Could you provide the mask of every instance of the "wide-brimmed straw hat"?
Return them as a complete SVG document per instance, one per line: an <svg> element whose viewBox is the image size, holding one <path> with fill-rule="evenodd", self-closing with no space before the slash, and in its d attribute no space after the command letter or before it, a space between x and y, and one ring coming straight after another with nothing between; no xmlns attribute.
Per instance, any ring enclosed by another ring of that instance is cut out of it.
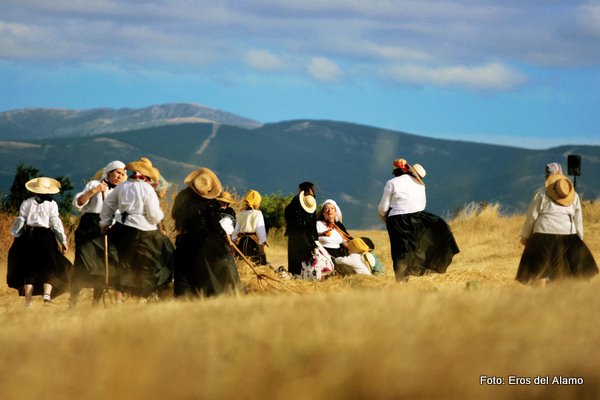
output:
<svg viewBox="0 0 600 400"><path fill-rule="evenodd" d="M370 250L369 246L366 244L362 238L354 238L347 243L347 246L349 253L362 253L369 252Z"/></svg>
<svg viewBox="0 0 600 400"><path fill-rule="evenodd" d="M316 211L317 207L317 203L315 197L311 195L305 194L305 192L301 191L299 195L300 204L305 211L312 214Z"/></svg>
<svg viewBox="0 0 600 400"><path fill-rule="evenodd" d="M216 200L226 203L230 204L235 202L235 201L230 193L226 191L222 191L216 198Z"/></svg>
<svg viewBox="0 0 600 400"><path fill-rule="evenodd" d="M545 185L545 189L548 196L556 203L563 206L568 206L572 204L574 200L575 196L575 192L574 187L571 181L565 176L561 174L551 174L546 180Z"/></svg>
<svg viewBox="0 0 600 400"><path fill-rule="evenodd" d="M184 179L184 183L192 189L196 193L202 197L208 199L215 199L222 191L222 184L214 172L207 168L202 167L192 172Z"/></svg>
<svg viewBox="0 0 600 400"><path fill-rule="evenodd" d="M134 171L147 177L151 179L157 184L160 178L160 173L158 169L154 167L149 159L145 157L141 157L139 160L131 162L125 165L125 168L130 171Z"/></svg>
<svg viewBox="0 0 600 400"><path fill-rule="evenodd" d="M46 177L39 177L29 180L25 185L27 190L34 193L39 194L55 194L60 192L61 185L60 182L52 178Z"/></svg>
<svg viewBox="0 0 600 400"><path fill-rule="evenodd" d="M426 171L422 165L418 163L415 163L412 167L417 174L418 174L421 179L425 178L426 174Z"/></svg>
<svg viewBox="0 0 600 400"><path fill-rule="evenodd" d="M258 209L260 205L262 198L259 192L251 189L246 194L244 200L248 205L250 207L253 209Z"/></svg>

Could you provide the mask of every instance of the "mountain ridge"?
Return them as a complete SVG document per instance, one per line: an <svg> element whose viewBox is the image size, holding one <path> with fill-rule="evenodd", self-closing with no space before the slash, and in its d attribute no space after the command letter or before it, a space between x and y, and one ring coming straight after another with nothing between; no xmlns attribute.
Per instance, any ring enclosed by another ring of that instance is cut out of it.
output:
<svg viewBox="0 0 600 400"><path fill-rule="evenodd" d="M155 126L109 133L38 139L0 141L0 190L8 191L18 163L33 165L49 176L70 175L76 191L100 168L116 158L126 162L145 156L150 158L167 180L183 189L183 178L193 169L203 166L215 171L224 185L240 194L251 188L263 193L295 193L300 182L308 180L316 183L318 202L330 197L338 202L345 216L344 222L352 229L383 228L377 213L377 207L385 182L391 178L391 162L401 156L410 162L422 164L427 171L427 209L443 216L452 214L471 202L499 202L505 212L524 211L534 190L542 185L545 163L559 161L567 173L566 157L570 154L580 154L582 158L582 176L577 178L577 189L584 198L593 199L600 197L600 146L584 146L568 145L539 150L500 145L434 138L352 123L329 120L296 120L268 123L252 129L217 123L190 123Z"/></svg>

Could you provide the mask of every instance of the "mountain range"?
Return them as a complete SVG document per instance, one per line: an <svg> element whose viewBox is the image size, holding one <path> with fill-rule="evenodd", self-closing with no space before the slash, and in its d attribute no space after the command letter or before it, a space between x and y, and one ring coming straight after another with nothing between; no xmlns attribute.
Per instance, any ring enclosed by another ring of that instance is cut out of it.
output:
<svg viewBox="0 0 600 400"><path fill-rule="evenodd" d="M48 176L69 175L75 187L80 188L100 168L112 160L132 161L144 156L150 158L166 179L181 189L185 175L200 166L210 167L228 188L240 194L251 188L263 193L295 194L299 182L311 181L316 184L318 202L333 197L343 211L345 225L351 229L383 228L376 211L385 182L391 178L391 162L399 156L426 168L427 210L447 217L471 202L499 202L504 212L521 212L525 210L534 190L542 185L545 163L559 161L567 173L567 155L578 154L582 160L582 175L576 178L577 191L586 199L600 198L600 146L563 146L542 150L438 139L374 127L328 120L297 120L263 124L224 112L211 110L210 115L198 113L205 107L185 104L170 104L138 110L114 110L62 111L63 117L57 117L56 110L32 109L0 113L0 191L8 191L18 163L35 166ZM98 115L113 115L110 125Z"/></svg>

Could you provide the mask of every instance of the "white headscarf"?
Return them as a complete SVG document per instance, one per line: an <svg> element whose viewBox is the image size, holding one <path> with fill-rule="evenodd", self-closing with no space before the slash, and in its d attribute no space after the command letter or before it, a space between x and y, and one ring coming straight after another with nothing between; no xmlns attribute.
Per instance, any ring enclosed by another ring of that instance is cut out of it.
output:
<svg viewBox="0 0 600 400"><path fill-rule="evenodd" d="M116 169L123 169L125 168L125 164L118 160L116 160L109 163L104 167L101 180L106 180L108 177L108 173Z"/></svg>
<svg viewBox="0 0 600 400"><path fill-rule="evenodd" d="M546 166L545 173L546 177L547 177L554 174L561 174L563 173L561 165L558 163L554 162L552 163L548 163Z"/></svg>
<svg viewBox="0 0 600 400"><path fill-rule="evenodd" d="M336 221L334 222L342 222L342 214L341 210L335 201L331 199L328 199L323 202L321 207L323 208L326 204L331 204L336 208L336 212L334 220Z"/></svg>

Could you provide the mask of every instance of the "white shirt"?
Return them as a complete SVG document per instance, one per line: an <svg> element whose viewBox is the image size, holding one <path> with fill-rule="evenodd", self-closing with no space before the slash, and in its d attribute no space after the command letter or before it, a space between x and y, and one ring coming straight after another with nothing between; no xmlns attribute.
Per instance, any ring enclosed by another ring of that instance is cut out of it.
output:
<svg viewBox="0 0 600 400"><path fill-rule="evenodd" d="M544 187L535 192L532 200L529 206L524 224L521 231L521 239L527 239L534 233L558 234L561 235L578 234L583 241L583 224L581 204L578 194L576 192L573 203L568 206L562 206L552 201L546 193Z"/></svg>
<svg viewBox="0 0 600 400"><path fill-rule="evenodd" d="M72 203L74 208L83 215L87 213L100 213L103 205L103 192L98 193L90 198L87 202L80 206L78 203L78 199L84 194L90 190L100 185L102 181L96 180L92 180L86 184L83 190L75 195ZM108 188L106 192L104 192L104 197L106 197L115 189Z"/></svg>
<svg viewBox="0 0 600 400"><path fill-rule="evenodd" d="M232 240L236 242L239 233L256 233L259 240L259 244L264 244L267 240L266 230L262 211L250 209L252 210L243 210L238 214L234 231L232 235Z"/></svg>
<svg viewBox="0 0 600 400"><path fill-rule="evenodd" d="M388 216L418 212L424 210L426 206L426 197L425 186L420 184L417 180L407 174L404 174L387 181L378 208L380 215L385 216L388 210L391 209Z"/></svg>
<svg viewBox="0 0 600 400"><path fill-rule="evenodd" d="M320 234L329 230L331 228L328 228L324 221L318 220L316 224L317 232L319 235L318 240L324 247L332 249L336 249L340 248L340 245L346 241L342 236L337 229L330 230L330 236L320 236Z"/></svg>
<svg viewBox="0 0 600 400"><path fill-rule="evenodd" d="M352 253L347 256L334 258L337 265L338 264L350 267L356 274L372 275L371 271L367 265L364 259L362 254L356 253Z"/></svg>
<svg viewBox="0 0 600 400"><path fill-rule="evenodd" d="M146 182L129 180L120 184L106 197L100 213L100 226L107 226L111 224L117 210L121 212L121 216L117 217L117 222L144 231L148 231L157 230L157 225L164 218L164 214L160 207L159 199L153 187ZM128 214L123 222L123 213Z"/></svg>
<svg viewBox="0 0 600 400"><path fill-rule="evenodd" d="M11 235L18 238L24 230L25 226L49 228L54 232L56 237L63 245L67 245L67 240L62 222L59 217L58 204L54 201L45 201L40 204L39 204L34 197L24 200L20 207L19 215L14 222L11 231Z"/></svg>

